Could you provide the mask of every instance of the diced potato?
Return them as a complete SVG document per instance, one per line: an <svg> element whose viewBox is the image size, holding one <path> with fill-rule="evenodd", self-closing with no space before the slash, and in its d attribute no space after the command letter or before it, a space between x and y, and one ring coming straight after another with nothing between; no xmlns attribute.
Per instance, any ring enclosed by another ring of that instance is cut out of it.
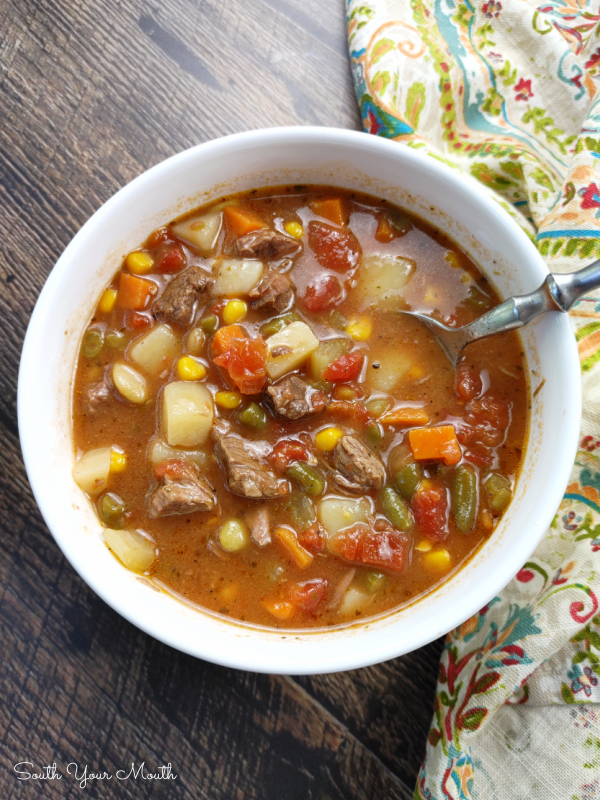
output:
<svg viewBox="0 0 600 800"><path fill-rule="evenodd" d="M370 388L383 392L390 392L413 365L413 361L402 349L389 347L372 352L368 361L366 381Z"/></svg>
<svg viewBox="0 0 600 800"><path fill-rule="evenodd" d="M356 587L351 586L346 591L342 599L338 608L338 613L345 616L350 615L356 615L356 611L362 611L369 603L374 596L365 591Z"/></svg>
<svg viewBox="0 0 600 800"><path fill-rule="evenodd" d="M321 342L318 348L311 353L311 371L312 375L315 380L323 380L323 372L327 366L335 361L347 352L351 343L345 339L334 339Z"/></svg>
<svg viewBox="0 0 600 800"><path fill-rule="evenodd" d="M160 463L168 459L173 459L184 458L195 463L201 468L206 466L211 461L211 455L203 450L194 450L180 449L171 447L158 437L154 437L150 442L148 455L151 466L154 468Z"/></svg>
<svg viewBox="0 0 600 800"><path fill-rule="evenodd" d="M217 240L222 224L222 214L214 211L200 217L192 218L186 221L173 226L173 231L175 235L197 248L205 256L209 256L212 252Z"/></svg>
<svg viewBox="0 0 600 800"><path fill-rule="evenodd" d="M205 385L199 383L186 381L177 381L166 385L163 392L162 409L162 426L167 443L172 447L178 446L193 447L204 444L209 436L214 414L212 397Z"/></svg>
<svg viewBox="0 0 600 800"><path fill-rule="evenodd" d="M155 545L139 531L118 530L107 528L102 531L105 542L109 548L123 564L127 568L138 573L143 573L149 569L156 557Z"/></svg>
<svg viewBox="0 0 600 800"><path fill-rule="evenodd" d="M319 502L318 509L318 518L330 538L340 530L359 522L367 522L372 512L372 504L369 498L354 499L328 496Z"/></svg>
<svg viewBox="0 0 600 800"><path fill-rule="evenodd" d="M93 495L100 494L106 487L111 465L111 447L106 447L86 452L76 463L73 470L73 478L78 485L83 491Z"/></svg>
<svg viewBox="0 0 600 800"><path fill-rule="evenodd" d="M261 279L263 272L263 263L258 260L248 260L231 259L221 262L212 291L214 296L228 296L237 297L248 294Z"/></svg>
<svg viewBox="0 0 600 800"><path fill-rule="evenodd" d="M363 258L361 266L358 272L358 282L354 291L362 301L364 306L374 306L380 309L402 308L403 291L404 287L415 271L416 265L413 260L402 256L372 254Z"/></svg>
<svg viewBox="0 0 600 800"><path fill-rule="evenodd" d="M134 340L129 351L129 357L147 371L153 374L158 374L170 366L174 358L180 351L180 342L171 328L165 324L159 324L146 334Z"/></svg>
<svg viewBox="0 0 600 800"><path fill-rule="evenodd" d="M112 372L112 380L116 389L123 398L132 403L137 404L142 404L148 399L148 393L146 381L143 376L127 364L118 362L113 365Z"/></svg>
<svg viewBox="0 0 600 800"><path fill-rule="evenodd" d="M266 363L267 374L271 380L275 380L299 367L319 346L319 341L307 324L303 322L293 322L280 331L267 339L267 345L268 351Z"/></svg>

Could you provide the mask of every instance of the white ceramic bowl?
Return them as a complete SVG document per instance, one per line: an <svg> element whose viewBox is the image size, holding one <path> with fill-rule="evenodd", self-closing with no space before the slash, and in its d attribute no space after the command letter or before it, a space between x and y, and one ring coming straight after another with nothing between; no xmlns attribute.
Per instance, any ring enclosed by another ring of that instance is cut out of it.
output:
<svg viewBox="0 0 600 800"><path fill-rule="evenodd" d="M71 388L79 343L101 292L121 263L122 255L139 244L154 228L203 203L229 192L285 183L316 183L337 185L375 194L421 215L445 231L477 261L502 296L532 291L548 272L539 254L518 226L475 181L414 150L366 134L323 128L282 128L238 134L197 146L162 162L127 185L99 209L74 238L53 269L35 307L24 344L19 379L18 404L19 429L26 468L39 507L60 548L83 579L120 614L151 635L183 651L220 664L263 672L297 674L344 670L380 662L426 644L474 614L510 581L532 552L551 521L565 489L575 453L580 421L580 375L574 338L566 315L546 315L527 327L522 334L533 388L545 383L532 402L529 439L514 499L493 535L461 571L422 598L393 613L333 630L281 632L233 622L183 604L122 567L103 544L96 512L72 479Z"/></svg>

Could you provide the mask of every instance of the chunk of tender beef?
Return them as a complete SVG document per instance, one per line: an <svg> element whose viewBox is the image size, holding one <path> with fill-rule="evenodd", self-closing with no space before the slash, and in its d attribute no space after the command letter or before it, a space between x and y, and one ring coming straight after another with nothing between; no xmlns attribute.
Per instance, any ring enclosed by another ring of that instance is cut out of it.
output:
<svg viewBox="0 0 600 800"><path fill-rule="evenodd" d="M267 499L279 497L289 493L289 485L287 481L278 479L274 474L261 464L257 455L251 451L249 444L241 436L223 431L213 426L212 435L216 445L216 454L220 463L227 473L229 489L236 494L255 499Z"/></svg>
<svg viewBox="0 0 600 800"><path fill-rule="evenodd" d="M325 408L326 398L324 394L310 386L298 376L293 375L283 379L277 384L267 387L265 392L273 406L275 413L280 416L290 420L298 420L319 413Z"/></svg>
<svg viewBox="0 0 600 800"><path fill-rule="evenodd" d="M381 488L386 480L385 468L379 459L363 444L356 438L345 434L337 443L334 450L334 462L339 472L335 473L333 477L335 483L341 488L351 492L363 492L375 488Z"/></svg>
<svg viewBox="0 0 600 800"><path fill-rule="evenodd" d="M291 281L287 276L277 272L267 272L258 285L249 292L252 308L268 307L270 306L280 313L288 310L293 303L295 298L294 287Z"/></svg>
<svg viewBox="0 0 600 800"><path fill-rule="evenodd" d="M105 378L102 381L88 385L82 392L82 409L85 414L94 414L98 409L101 406L111 398L112 394L112 390L110 385Z"/></svg>
<svg viewBox="0 0 600 800"><path fill-rule="evenodd" d="M189 326L193 321L199 299L211 285L213 281L211 276L197 266L192 266L179 274L168 285L161 296L154 304L154 311L157 317L163 321L176 323L185 327Z"/></svg>
<svg viewBox="0 0 600 800"><path fill-rule="evenodd" d="M264 505L247 516L247 521L249 525L251 538L259 547L263 547L271 543L270 527L269 512L267 507Z"/></svg>
<svg viewBox="0 0 600 800"><path fill-rule="evenodd" d="M216 504L216 496L213 488L202 474L196 464L184 459L168 459L157 466L155 470L155 477L161 483L151 494L148 500L149 515L153 518L179 514L189 514L199 510L207 511L213 509Z"/></svg>
<svg viewBox="0 0 600 800"><path fill-rule="evenodd" d="M236 251L243 258L257 258L263 260L278 260L290 255L295 254L301 249L300 243L295 239L275 231L267 229L263 229L246 234L236 240Z"/></svg>

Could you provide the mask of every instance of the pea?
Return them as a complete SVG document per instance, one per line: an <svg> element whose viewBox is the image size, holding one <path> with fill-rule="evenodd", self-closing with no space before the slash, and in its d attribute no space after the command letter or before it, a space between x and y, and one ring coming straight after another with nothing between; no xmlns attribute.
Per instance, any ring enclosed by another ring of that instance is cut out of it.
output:
<svg viewBox="0 0 600 800"><path fill-rule="evenodd" d="M384 584L386 580L386 577L384 573L375 571L370 571L365 574L364 581L368 590L373 593L380 589Z"/></svg>
<svg viewBox="0 0 600 800"><path fill-rule="evenodd" d="M407 505L401 497L390 487L385 487L382 493L382 502L385 515L394 527L402 531L406 531L412 529L413 525L413 521L411 513Z"/></svg>
<svg viewBox="0 0 600 800"><path fill-rule="evenodd" d="M307 464L301 462L297 462L289 467L286 471L286 475L290 478L296 480L307 494L314 496L319 496L325 491L325 481L321 474L315 469Z"/></svg>
<svg viewBox="0 0 600 800"><path fill-rule="evenodd" d="M376 423L372 423L367 425L365 431L368 438L371 444L375 446L379 445L383 438L384 434L382 427Z"/></svg>
<svg viewBox="0 0 600 800"><path fill-rule="evenodd" d="M86 332L83 338L81 350L83 354L86 358L94 358L98 356L103 348L104 340L104 336L101 330L92 328L87 331Z"/></svg>
<svg viewBox="0 0 600 800"><path fill-rule="evenodd" d="M127 336L123 333L119 331L108 331L105 336L105 341L107 345L114 349L119 350L123 350L127 343Z"/></svg>
<svg viewBox="0 0 600 800"><path fill-rule="evenodd" d="M219 325L219 321L217 316L213 314L208 316L204 318L200 321L200 325L203 331L208 334L213 333L218 329Z"/></svg>
<svg viewBox="0 0 600 800"><path fill-rule="evenodd" d="M468 295L465 301L467 305L476 310L484 309L489 307L491 302L489 296L483 292L480 288L473 284L469 289Z"/></svg>
<svg viewBox="0 0 600 800"><path fill-rule="evenodd" d="M420 482L423 478L423 470L420 464L416 462L412 462L401 468L395 475L395 483L402 496L407 499L411 498Z"/></svg>
<svg viewBox="0 0 600 800"><path fill-rule="evenodd" d="M260 430L266 427L267 423L267 416L265 410L256 403L253 402L244 409L238 414L238 420L243 424L256 430Z"/></svg>
<svg viewBox="0 0 600 800"><path fill-rule="evenodd" d="M330 315L329 322L330 326L336 329L340 330L345 331L348 323L347 319L337 310L333 310Z"/></svg>
<svg viewBox="0 0 600 800"><path fill-rule="evenodd" d="M125 503L119 496L113 493L105 493L100 498L98 504L99 515L102 520L109 528L116 529L124 527L124 521L123 517L125 510Z"/></svg>
<svg viewBox="0 0 600 800"><path fill-rule="evenodd" d="M249 537L245 526L237 520L229 520L218 530L218 537L220 546L227 552L238 552L248 545L249 541Z"/></svg>
<svg viewBox="0 0 600 800"><path fill-rule="evenodd" d="M496 513L501 513L506 507L510 501L512 496L512 490L510 481L505 477L498 473L491 473L484 485L487 493L487 500L489 508Z"/></svg>
<svg viewBox="0 0 600 800"><path fill-rule="evenodd" d="M295 312L290 312L290 313L274 318L270 320L260 327L260 332L264 337L268 337L277 333L292 322L297 321L301 321L301 317Z"/></svg>
<svg viewBox="0 0 600 800"><path fill-rule="evenodd" d="M377 418L383 414L387 411L391 404L390 400L385 398L375 398L377 399L370 400L365 404L367 409L371 415Z"/></svg>
<svg viewBox="0 0 600 800"><path fill-rule="evenodd" d="M402 236L407 234L413 228L412 224L408 218L403 215L398 214L389 218L389 223L391 227L395 230L398 235Z"/></svg>
<svg viewBox="0 0 600 800"><path fill-rule="evenodd" d="M316 515L312 501L304 494L293 494L289 502L286 507L286 511L290 514L294 527L303 532L316 522Z"/></svg>
<svg viewBox="0 0 600 800"><path fill-rule="evenodd" d="M469 533L473 529L478 507L478 500L477 477L473 468L469 465L463 464L456 468L452 477L450 493L451 493L451 508L456 524L463 534Z"/></svg>

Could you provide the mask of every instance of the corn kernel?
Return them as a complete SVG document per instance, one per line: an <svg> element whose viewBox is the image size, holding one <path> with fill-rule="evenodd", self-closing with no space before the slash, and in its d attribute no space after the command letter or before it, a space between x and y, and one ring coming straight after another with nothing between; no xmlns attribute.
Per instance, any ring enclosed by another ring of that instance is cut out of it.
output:
<svg viewBox="0 0 600 800"><path fill-rule="evenodd" d="M119 473L123 472L126 468L127 464L127 455L123 452L112 449L110 456L110 471L114 473Z"/></svg>
<svg viewBox="0 0 600 800"><path fill-rule="evenodd" d="M456 254L452 251L446 251L444 257L447 263L451 266L455 268L460 267L460 263L458 258Z"/></svg>
<svg viewBox="0 0 600 800"><path fill-rule="evenodd" d="M227 303L222 312L223 321L228 325L233 324L241 320L246 316L248 309L247 305L244 301L238 300L232 300Z"/></svg>
<svg viewBox="0 0 600 800"><path fill-rule="evenodd" d="M432 545L431 541L427 540L428 539L423 539L415 545L414 549L420 552L428 552L432 549L433 545Z"/></svg>
<svg viewBox="0 0 600 800"><path fill-rule="evenodd" d="M340 428L336 427L328 427L318 432L315 437L315 444L320 451L328 452L333 450L340 438L344 435L344 431Z"/></svg>
<svg viewBox="0 0 600 800"><path fill-rule="evenodd" d="M240 583L231 583L221 588L219 592L219 596L222 601L228 604L235 602L239 594L240 588Z"/></svg>
<svg viewBox="0 0 600 800"><path fill-rule="evenodd" d="M112 311L116 301L117 295L117 290L113 288L106 289L101 298L98 307L101 312L106 314Z"/></svg>
<svg viewBox="0 0 600 800"><path fill-rule="evenodd" d="M358 321L354 321L347 326L346 331L355 341L365 341L370 338L372 331L372 324L370 319L366 317L362 317Z"/></svg>
<svg viewBox="0 0 600 800"><path fill-rule="evenodd" d="M200 380L206 376L207 370L205 366L201 363L188 356L184 356L178 360L177 371L178 377L182 380L186 380L191 381L196 380Z"/></svg>
<svg viewBox="0 0 600 800"><path fill-rule="evenodd" d="M424 371L422 367L418 365L414 364L409 369L408 373L411 378L416 379L423 377Z"/></svg>
<svg viewBox="0 0 600 800"><path fill-rule="evenodd" d="M295 221L290 221L284 224L284 230L291 236L298 239L302 237L303 233L303 228L301 224Z"/></svg>
<svg viewBox="0 0 600 800"><path fill-rule="evenodd" d="M449 552L445 549L435 549L425 555L423 560L426 567L432 571L447 572L451 566L451 558Z"/></svg>
<svg viewBox="0 0 600 800"><path fill-rule="evenodd" d="M133 252L128 255L126 261L126 265L130 272L137 274L145 274L151 271L154 266L154 260L148 253L142 252Z"/></svg>
<svg viewBox="0 0 600 800"><path fill-rule="evenodd" d="M218 406L225 409L236 409L242 402L242 396L239 392L231 391L218 391L215 396L215 401Z"/></svg>
<svg viewBox="0 0 600 800"><path fill-rule="evenodd" d="M487 530L491 530L493 528L494 524L493 518L491 513L486 509L484 509L481 515L481 520L483 525Z"/></svg>

